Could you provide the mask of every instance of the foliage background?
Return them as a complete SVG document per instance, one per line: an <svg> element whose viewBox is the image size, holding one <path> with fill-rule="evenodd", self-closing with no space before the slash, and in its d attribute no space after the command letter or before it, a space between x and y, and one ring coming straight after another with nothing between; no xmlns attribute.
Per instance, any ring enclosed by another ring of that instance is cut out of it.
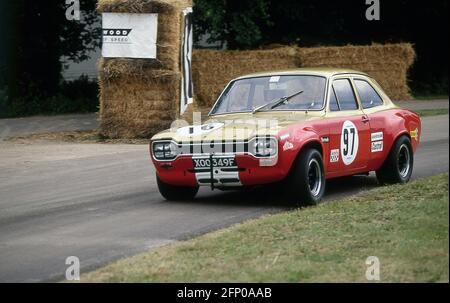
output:
<svg viewBox="0 0 450 303"><path fill-rule="evenodd" d="M60 0L16 0L12 1L0 1L0 35L2 43L0 49L0 77L0 116L15 116L48 113L80 112L96 110L97 102L96 97L98 92L92 93L92 85L86 78L76 79L77 84L68 84L63 81L61 74L63 67L61 60L62 55L75 62L80 62L87 59L89 52L100 46L100 28L96 27L98 17L95 11L96 0L80 0L81 16L81 22L66 20L66 1ZM73 96L65 94L70 86L86 84L78 94L84 94L82 103L79 98L73 99Z"/></svg>

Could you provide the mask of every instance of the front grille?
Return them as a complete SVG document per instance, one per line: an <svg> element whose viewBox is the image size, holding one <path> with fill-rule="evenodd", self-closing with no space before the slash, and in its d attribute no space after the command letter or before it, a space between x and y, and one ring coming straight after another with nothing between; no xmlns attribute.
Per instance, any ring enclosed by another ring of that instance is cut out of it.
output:
<svg viewBox="0 0 450 303"><path fill-rule="evenodd" d="M197 143L193 142L187 143L177 143L179 154L187 155L214 154L224 154L249 153L249 146L248 142L228 141L216 141L214 142L205 142Z"/></svg>
<svg viewBox="0 0 450 303"><path fill-rule="evenodd" d="M220 167L220 170L223 172L238 172L246 170L244 169L246 168L230 167ZM189 169L188 172L193 173L205 173L210 172L211 168L209 167L205 168L201 168Z"/></svg>
<svg viewBox="0 0 450 303"><path fill-rule="evenodd" d="M250 154L258 158L263 158L272 157L276 155L278 151L278 143L275 137L267 136L258 136L249 140L241 141L234 140L232 141L222 141L216 140L212 141L192 142L184 141L180 142L176 142L170 139L166 139L156 140L152 142L152 150L155 156L154 145L162 143L160 142L170 143L170 150L171 154L175 154L176 156L170 159L166 158L162 159L153 157L157 160L172 160L179 156L186 155L193 156L216 155L222 155L231 156L237 154Z"/></svg>

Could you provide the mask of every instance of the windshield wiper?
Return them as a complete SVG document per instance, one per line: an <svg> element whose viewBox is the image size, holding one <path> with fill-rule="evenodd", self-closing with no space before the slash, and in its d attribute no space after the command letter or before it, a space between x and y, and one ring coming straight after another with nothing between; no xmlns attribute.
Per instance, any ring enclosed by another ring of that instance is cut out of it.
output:
<svg viewBox="0 0 450 303"><path fill-rule="evenodd" d="M252 112L253 114L267 107L270 107L270 109L273 109L280 106L285 104L291 99L303 93L303 90L301 90L291 95L282 97L280 98L265 104L255 108Z"/></svg>

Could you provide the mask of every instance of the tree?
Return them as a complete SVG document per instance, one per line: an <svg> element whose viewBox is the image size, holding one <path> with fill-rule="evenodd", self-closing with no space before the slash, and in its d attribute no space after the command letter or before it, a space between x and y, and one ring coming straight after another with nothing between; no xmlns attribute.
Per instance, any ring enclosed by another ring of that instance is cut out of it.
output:
<svg viewBox="0 0 450 303"><path fill-rule="evenodd" d="M80 0L81 20L66 20L66 10L68 6L64 0L35 0L31 1L21 0L13 1L3 1L1 9L3 15L1 19L4 38L2 48L5 64L6 80L8 96L8 103L20 102L25 103L32 98L43 98L55 95L61 80L62 65L60 59L63 55L76 62L88 59L88 52L99 46L100 30L93 29L95 23L98 19L95 9L96 0Z"/></svg>
<svg viewBox="0 0 450 303"><path fill-rule="evenodd" d="M218 41L222 42L226 42L229 49L244 49L253 48L259 45L263 38L262 27L270 25L268 10L270 0L196 0L194 12L194 30L197 40L204 34L210 34L209 41L214 42Z"/></svg>

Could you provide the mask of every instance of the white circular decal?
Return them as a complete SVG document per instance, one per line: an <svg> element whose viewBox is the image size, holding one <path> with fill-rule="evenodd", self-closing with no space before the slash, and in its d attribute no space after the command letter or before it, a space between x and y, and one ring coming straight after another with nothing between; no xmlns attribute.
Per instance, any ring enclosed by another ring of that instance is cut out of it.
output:
<svg viewBox="0 0 450 303"><path fill-rule="evenodd" d="M359 140L358 131L354 123L348 120L343 123L341 135L341 140L340 147L342 159L345 165L349 165L354 162L358 151L359 144Z"/></svg>
<svg viewBox="0 0 450 303"><path fill-rule="evenodd" d="M223 123L217 122L213 122L204 125L200 125L188 126L180 128L177 130L177 134L183 136L193 136L204 135L220 128L225 124Z"/></svg>

